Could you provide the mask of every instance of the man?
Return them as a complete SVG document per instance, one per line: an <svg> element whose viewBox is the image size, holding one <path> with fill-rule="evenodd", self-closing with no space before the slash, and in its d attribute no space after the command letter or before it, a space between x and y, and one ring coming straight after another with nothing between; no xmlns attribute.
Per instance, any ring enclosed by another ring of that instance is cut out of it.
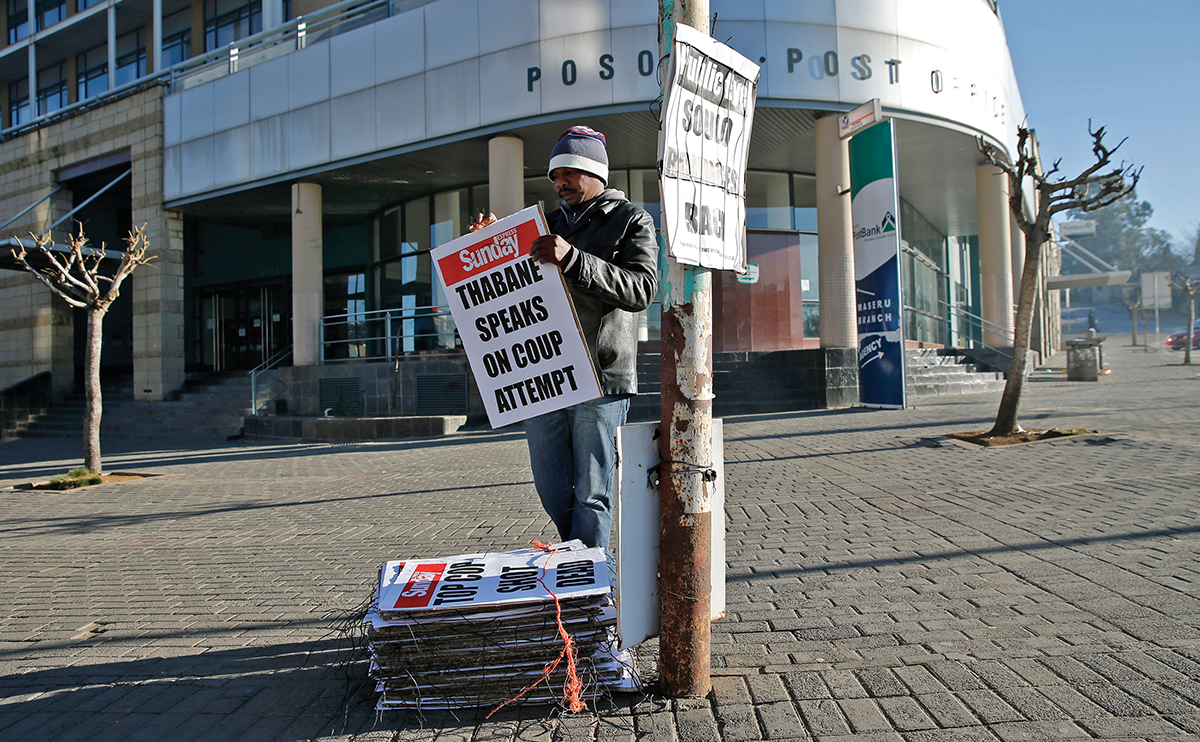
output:
<svg viewBox="0 0 1200 742"><path fill-rule="evenodd" d="M584 125L566 130L553 149L547 172L561 201L558 208L547 216L551 234L537 238L530 247L533 259L561 267L599 379L603 397L527 420L525 425L536 489L543 505L564 540L578 538L589 547L609 547L616 465L615 438L617 428L625 423L630 398L637 393L636 357L638 328L637 313L649 306L657 293L657 242L652 217L617 190L608 189L608 160L604 135Z"/></svg>

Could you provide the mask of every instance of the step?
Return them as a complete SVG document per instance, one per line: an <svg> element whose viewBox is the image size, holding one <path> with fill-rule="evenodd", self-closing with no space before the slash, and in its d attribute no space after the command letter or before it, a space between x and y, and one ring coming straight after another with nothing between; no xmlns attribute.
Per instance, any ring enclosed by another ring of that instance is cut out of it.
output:
<svg viewBox="0 0 1200 742"><path fill-rule="evenodd" d="M186 389L173 400L151 402L134 400L132 388L114 384L102 390L101 435L130 440L161 440L174 442L227 440L243 435L245 417L250 414L248 375L214 376L202 379L190 378ZM28 438L68 438L81 436L87 399L82 395L74 395L19 431L18 436Z"/></svg>

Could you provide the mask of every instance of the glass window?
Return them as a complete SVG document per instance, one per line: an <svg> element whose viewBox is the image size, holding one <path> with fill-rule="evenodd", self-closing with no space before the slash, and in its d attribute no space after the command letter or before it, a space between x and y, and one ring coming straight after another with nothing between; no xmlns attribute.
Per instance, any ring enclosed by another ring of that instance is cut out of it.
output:
<svg viewBox="0 0 1200 742"><path fill-rule="evenodd" d="M107 61L107 51L104 44L76 55L77 98L82 101L105 92L108 88Z"/></svg>
<svg viewBox="0 0 1200 742"><path fill-rule="evenodd" d="M746 221L747 228L792 230L792 208L789 177L787 173L759 172L748 172L747 176Z"/></svg>
<svg viewBox="0 0 1200 742"><path fill-rule="evenodd" d="M101 0L76 0L76 12L80 12L96 5L100 4Z"/></svg>
<svg viewBox="0 0 1200 742"><path fill-rule="evenodd" d="M190 10L184 10L163 18L163 39L162 62L165 69L188 59L191 55L191 23Z"/></svg>
<svg viewBox="0 0 1200 742"><path fill-rule="evenodd" d="M116 45L116 65L115 86L120 86L138 79L146 75L146 50L144 29L140 29L117 38Z"/></svg>
<svg viewBox="0 0 1200 742"><path fill-rule="evenodd" d="M900 203L900 228L902 236L902 251L901 268L906 316L907 339L942 344L949 342L949 276L947 270L947 239L909 203L902 199Z"/></svg>
<svg viewBox="0 0 1200 742"><path fill-rule="evenodd" d="M470 211L472 220L477 213L492 211L490 204L490 190L488 184L483 184L471 187L471 204Z"/></svg>
<svg viewBox="0 0 1200 742"><path fill-rule="evenodd" d="M470 219L468 197L468 191L464 188L435 194L434 201L433 247L441 245L465 233Z"/></svg>
<svg viewBox="0 0 1200 742"><path fill-rule="evenodd" d="M65 0L38 0L35 4L35 11L37 15L38 30L44 29L66 18L66 4Z"/></svg>
<svg viewBox="0 0 1200 742"><path fill-rule="evenodd" d="M10 83L8 87L9 93L9 126L15 126L26 123L31 119L28 85L28 79L23 79L16 82Z"/></svg>
<svg viewBox="0 0 1200 742"><path fill-rule="evenodd" d="M819 338L819 276L818 239L816 235L801 233L798 237L800 256L800 285L803 308L803 334L805 338Z"/></svg>
<svg viewBox="0 0 1200 742"><path fill-rule="evenodd" d="M525 206L531 206L540 204L545 212L549 213L558 207L558 197L550 180L544 174L525 179Z"/></svg>
<svg viewBox="0 0 1200 742"><path fill-rule="evenodd" d="M793 187L793 221L795 229L802 232L817 232L816 176L795 174L792 179Z"/></svg>
<svg viewBox="0 0 1200 742"><path fill-rule="evenodd" d="M379 261L395 257L400 252L401 236L401 208L394 208L385 212L378 219L378 244L375 259Z"/></svg>
<svg viewBox="0 0 1200 742"><path fill-rule="evenodd" d="M900 199L900 227L903 239L907 241L913 248L924 255L934 265L940 270L945 270L945 244L946 236L942 234L918 211L906 200Z"/></svg>
<svg viewBox="0 0 1200 742"><path fill-rule="evenodd" d="M47 114L68 104L68 94L66 76L63 62L39 71L37 79L38 85L37 98L39 115Z"/></svg>
<svg viewBox="0 0 1200 742"><path fill-rule="evenodd" d="M8 43L12 44L29 36L28 5L22 0L9 0L8 5L7 23L8 33Z"/></svg>
<svg viewBox="0 0 1200 742"><path fill-rule="evenodd" d="M430 204L428 196L408 202L404 206L404 241L415 245L415 250L427 250L431 248L430 241Z"/></svg>
<svg viewBox="0 0 1200 742"><path fill-rule="evenodd" d="M630 201L646 210L653 218L656 226L661 226L660 219L661 215L660 192L657 171L649 169L629 170L627 187L619 190L625 190Z"/></svg>
<svg viewBox="0 0 1200 742"><path fill-rule="evenodd" d="M325 277L324 282L324 294L326 323L325 336L327 359L361 358L367 356L367 342L369 330L364 313L366 309L366 278L364 273L352 273Z"/></svg>
<svg viewBox="0 0 1200 742"><path fill-rule="evenodd" d="M255 34L262 30L262 0L253 0L249 2L242 0L205 0L205 50L210 51L242 38Z"/></svg>

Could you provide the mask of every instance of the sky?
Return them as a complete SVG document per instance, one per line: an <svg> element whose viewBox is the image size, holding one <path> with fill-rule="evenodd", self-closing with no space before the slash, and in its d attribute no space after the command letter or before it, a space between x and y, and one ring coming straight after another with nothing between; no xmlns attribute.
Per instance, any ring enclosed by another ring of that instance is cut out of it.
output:
<svg viewBox="0 0 1200 742"><path fill-rule="evenodd" d="M1037 135L1044 162L1062 158L1062 174L1072 178L1094 162L1087 123L1106 127L1105 143L1111 146L1127 138L1115 157L1144 168L1137 189L1138 198L1155 208L1148 226L1169 232L1179 252L1191 257L1193 245L1187 237L1200 226L1200 0L998 0L1026 118Z"/></svg>

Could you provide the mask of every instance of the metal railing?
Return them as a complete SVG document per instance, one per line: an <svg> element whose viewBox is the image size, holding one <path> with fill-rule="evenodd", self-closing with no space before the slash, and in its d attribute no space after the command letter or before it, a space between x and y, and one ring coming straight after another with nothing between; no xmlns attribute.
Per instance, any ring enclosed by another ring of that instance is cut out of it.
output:
<svg viewBox="0 0 1200 742"><path fill-rule="evenodd" d="M171 91L182 90L222 77L303 48L312 43L388 17L393 13L393 0L344 0L270 29L239 39L219 48L191 58L173 66L170 71Z"/></svg>
<svg viewBox="0 0 1200 742"><path fill-rule="evenodd" d="M0 131L0 139L5 139L31 131L85 109L104 104L150 85L167 85L172 92L206 82L303 48L316 41L343 33L393 15L400 0L344 0L258 33L244 37L221 47L185 60L169 68L154 72L82 100L35 116L26 121ZM39 33L39 38L51 36L52 28Z"/></svg>
<svg viewBox="0 0 1200 742"><path fill-rule="evenodd" d="M448 305L396 308L327 316L319 324L320 364L368 360L390 360L407 354L450 352L458 350L461 346Z"/></svg>
<svg viewBox="0 0 1200 742"><path fill-rule="evenodd" d="M283 350L279 351L257 366L249 372L251 391L251 415L258 415L259 405L258 399L259 395L259 377L264 373L278 366L292 354L293 348L290 346Z"/></svg>
<svg viewBox="0 0 1200 742"><path fill-rule="evenodd" d="M949 316L937 318L951 329L948 337L958 336L960 342L965 340L967 344L960 347L986 349L1011 361L1013 355L1008 351L984 341L984 336L991 333L1004 339L1010 348L1014 345L1015 337L1014 332L960 307L939 299L938 303L949 311ZM967 332L962 331L963 324L967 327Z"/></svg>

